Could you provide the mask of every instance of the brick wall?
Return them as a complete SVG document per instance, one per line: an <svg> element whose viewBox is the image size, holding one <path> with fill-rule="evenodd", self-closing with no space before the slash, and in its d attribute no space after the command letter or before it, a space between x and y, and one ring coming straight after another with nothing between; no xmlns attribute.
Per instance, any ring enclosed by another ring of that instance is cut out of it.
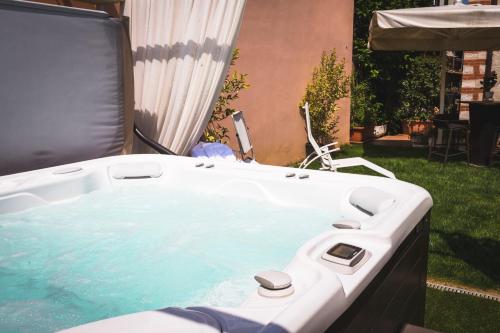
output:
<svg viewBox="0 0 500 333"><path fill-rule="evenodd" d="M481 83L480 83L484 78L486 63L486 58L487 54L486 51L465 51L464 54L463 73L461 91L461 101L481 101L483 96L483 91ZM462 103L460 106L460 118L464 119L468 119L468 104ZM469 0L469 4L475 4L490 5L492 0ZM498 69L500 69L500 53L496 52L493 58L493 64L497 64ZM495 65L493 65L491 70L495 70Z"/></svg>
<svg viewBox="0 0 500 333"><path fill-rule="evenodd" d="M497 74L497 76L500 76L500 51L493 51L492 62L492 71L495 71ZM498 84L495 87L490 90L494 92L494 99L499 101L500 97L500 84L496 83Z"/></svg>
<svg viewBox="0 0 500 333"><path fill-rule="evenodd" d="M465 51L464 54L463 73L461 91L461 101L478 101L482 100L483 89L480 82L483 80L484 76L486 60L486 51ZM460 113L461 118L468 118L468 104L462 103Z"/></svg>

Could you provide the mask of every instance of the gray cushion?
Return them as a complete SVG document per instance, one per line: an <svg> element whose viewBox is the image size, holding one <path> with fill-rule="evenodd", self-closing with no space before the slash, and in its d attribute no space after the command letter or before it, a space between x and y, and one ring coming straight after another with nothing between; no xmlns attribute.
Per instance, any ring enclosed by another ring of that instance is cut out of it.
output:
<svg viewBox="0 0 500 333"><path fill-rule="evenodd" d="M125 142L124 123L124 93L122 48L125 44L122 23L118 20L109 18L105 13L60 7L0 0L0 175L24 171L112 155L121 154Z"/></svg>

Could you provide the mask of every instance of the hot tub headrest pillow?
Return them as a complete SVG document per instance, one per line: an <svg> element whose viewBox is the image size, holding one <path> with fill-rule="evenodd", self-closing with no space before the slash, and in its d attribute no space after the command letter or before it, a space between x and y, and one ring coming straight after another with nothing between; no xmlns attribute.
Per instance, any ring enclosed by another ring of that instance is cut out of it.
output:
<svg viewBox="0 0 500 333"><path fill-rule="evenodd" d="M389 208L396 201L394 197L390 194L372 187L358 187L350 193L349 200L350 204L372 215L377 214Z"/></svg>

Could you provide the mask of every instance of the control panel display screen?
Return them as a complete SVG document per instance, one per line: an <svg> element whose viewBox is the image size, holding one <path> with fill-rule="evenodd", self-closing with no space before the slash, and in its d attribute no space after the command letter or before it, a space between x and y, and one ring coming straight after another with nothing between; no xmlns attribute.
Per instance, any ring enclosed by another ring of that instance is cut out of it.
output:
<svg viewBox="0 0 500 333"><path fill-rule="evenodd" d="M358 247L351 245L340 243L331 248L327 253L329 255L343 259L349 260L355 257L362 249Z"/></svg>

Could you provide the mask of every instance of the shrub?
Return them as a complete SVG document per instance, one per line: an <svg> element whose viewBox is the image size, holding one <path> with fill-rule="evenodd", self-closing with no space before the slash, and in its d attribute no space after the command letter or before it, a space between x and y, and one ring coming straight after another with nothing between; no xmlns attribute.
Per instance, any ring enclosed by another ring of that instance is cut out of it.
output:
<svg viewBox="0 0 500 333"><path fill-rule="evenodd" d="M399 120L419 120L421 121L430 119L434 112L439 107L440 85L440 62L438 56L432 55L420 55L408 60L408 64L405 67L407 75L401 84L401 104L397 114Z"/></svg>
<svg viewBox="0 0 500 333"><path fill-rule="evenodd" d="M336 114L338 107L336 103L339 99L347 96L349 90L350 78L345 72L345 60L337 62L336 52L333 50L330 52L324 52L322 55L320 65L313 70L312 79L311 83L307 85L306 92L301 104L302 107L308 101L311 120L312 133L318 141L324 143L332 140L337 131L336 127L338 120Z"/></svg>
<svg viewBox="0 0 500 333"><path fill-rule="evenodd" d="M370 125L379 125L385 122L384 115L382 111L382 104L376 101L376 97L368 83L368 82L355 83L354 80L351 87L351 127Z"/></svg>
<svg viewBox="0 0 500 333"><path fill-rule="evenodd" d="M219 122L223 120L237 111L237 110L231 107L231 102L239 98L239 92L249 87L247 81L247 74L238 73L236 70L227 74L220 94L207 127L204 133L204 141L209 142L218 142L227 143L229 130ZM234 66L239 57L239 50L237 48L233 50L231 62L230 66Z"/></svg>

